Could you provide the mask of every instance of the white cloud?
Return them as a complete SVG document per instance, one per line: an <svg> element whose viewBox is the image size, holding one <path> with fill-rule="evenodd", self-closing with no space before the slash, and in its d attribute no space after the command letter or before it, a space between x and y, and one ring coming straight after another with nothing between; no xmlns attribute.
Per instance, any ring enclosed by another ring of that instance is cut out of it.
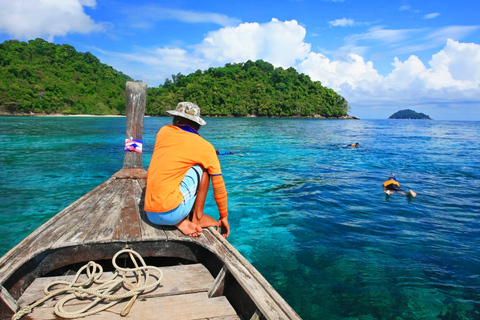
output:
<svg viewBox="0 0 480 320"><path fill-rule="evenodd" d="M480 26L448 26L432 31L428 30L429 33L426 34L422 37L414 41L413 45L411 41L400 42L395 46L398 47L391 52L397 54L403 54L423 51L426 50L438 47L445 44L448 39L460 40L478 30ZM421 30L415 30L419 32L423 30Z"/></svg>
<svg viewBox="0 0 480 320"><path fill-rule="evenodd" d="M433 39L436 43L442 42L440 43L445 43L447 39L451 38L457 40L459 40L471 34L476 31L480 28L479 26L447 26L449 27L444 27L437 30L429 34L426 38L429 39Z"/></svg>
<svg viewBox="0 0 480 320"><path fill-rule="evenodd" d="M156 86L172 76L181 73L185 75L194 72L199 69L204 70L209 67L209 63L203 59L195 58L192 53L180 48L175 48L163 47L150 50L150 49L128 54L124 53L107 52L96 49L103 56L102 60L108 61L108 65L114 65L116 69L121 70L136 80L141 80L148 83L152 86Z"/></svg>
<svg viewBox="0 0 480 320"><path fill-rule="evenodd" d="M257 23L243 23L236 27L229 27L223 28L217 31L209 32L207 36L201 44L195 46L196 53L202 56L208 61L213 61L221 64L229 62L243 62L249 60L253 60L262 59L271 63L276 66L288 67L294 65L298 60L302 60L306 57L310 50L310 44L303 42L306 32L305 28L299 25L296 20L281 22L276 19L273 19L268 23L261 24Z"/></svg>
<svg viewBox="0 0 480 320"><path fill-rule="evenodd" d="M79 0L79 3L84 6L95 8L96 6L96 0Z"/></svg>
<svg viewBox="0 0 480 320"><path fill-rule="evenodd" d="M309 75L314 81L321 81L323 85L333 89L345 97L352 107L352 113L367 107L392 108L387 113L401 105L417 105L421 102L425 105L440 103L455 103L463 101L475 101L480 103L480 45L473 43L461 43L451 39L444 42L444 48L433 56L427 66L414 54L402 61L396 57L392 62L392 70L385 76L380 75L375 68L372 61L366 61L362 56L360 47L344 47L344 53L338 55L332 60L323 54L311 51L311 45L304 42L306 30L295 21L280 21L274 19L267 23L244 23L234 27L227 27L208 33L201 43L187 50L176 48L162 48L129 55L120 56L133 63L126 63L120 70L142 70L141 65L148 66L149 70L137 75L133 72L125 72L135 78L157 82L179 72L186 74L211 67L222 66L227 63L261 59L285 68L293 66L300 72ZM398 40L404 39L411 30L387 30L380 28L372 28L368 34L370 38L387 41L389 37L394 37ZM438 33L454 32L457 28L446 28ZM373 118L379 114L366 115Z"/></svg>
<svg viewBox="0 0 480 320"><path fill-rule="evenodd" d="M441 14L439 13L432 13L424 15L424 19L432 19L437 17Z"/></svg>
<svg viewBox="0 0 480 320"><path fill-rule="evenodd" d="M16 0L14 1L2 1L2 8L0 11L0 31L22 40L40 37L46 37L51 42L55 36L61 36L71 32L82 33L87 33L105 30L101 24L97 24L83 11L83 6L96 7L96 0Z"/></svg>
<svg viewBox="0 0 480 320"><path fill-rule="evenodd" d="M380 82L381 77L373 67L373 62L365 62L363 58L356 54L348 54L344 60L340 60L332 61L322 54L310 52L307 58L298 65L299 72L307 74L315 81L321 81L323 85L338 90L344 85L346 84L353 89L356 89L365 85Z"/></svg>
<svg viewBox="0 0 480 320"><path fill-rule="evenodd" d="M128 18L131 22L132 26L142 28L153 28L156 21L171 20L180 21L186 23L214 23L223 26L233 26L239 24L241 20L222 14L207 12L198 12L194 11L170 9L161 7L156 5L140 6L128 7L125 11L127 14Z"/></svg>
<svg viewBox="0 0 480 320"><path fill-rule="evenodd" d="M304 27L299 25L296 20L281 22L273 18L270 22L261 24L257 23L243 23L235 27L227 27L208 33L202 43L191 47L190 52L184 49L163 47L151 50L140 50L140 52L129 54L109 53L101 52L104 57L101 61L107 61L111 65L136 79L142 79L147 82L151 80L156 84L176 73L188 74L197 70L205 70L212 66L216 67L222 66L226 63L252 61L260 59L267 61L278 67L288 68L305 59L310 51L310 44L304 42L306 31Z"/></svg>
<svg viewBox="0 0 480 320"><path fill-rule="evenodd" d="M344 27L349 26L353 26L355 25L355 21L352 19L343 18L341 19L337 19L329 22L330 25L335 27L336 26Z"/></svg>
<svg viewBox="0 0 480 320"><path fill-rule="evenodd" d="M367 33L353 35L348 37L346 37L345 41L350 44L355 43L362 40L371 40L378 41L384 43L397 43L404 40L409 38L412 34L417 33L420 29L386 29L381 26L377 26L369 29Z"/></svg>
<svg viewBox="0 0 480 320"><path fill-rule="evenodd" d="M410 12L417 13L421 12L419 10L415 10L411 8L412 7L408 5L404 5L400 7L399 6L399 11L405 11Z"/></svg>
<svg viewBox="0 0 480 320"><path fill-rule="evenodd" d="M210 22L218 24L224 26L231 26L239 23L239 20L235 18L232 18L222 14L212 13L201 13L188 11L168 10L168 14L182 22L198 23L205 22Z"/></svg>
<svg viewBox="0 0 480 320"><path fill-rule="evenodd" d="M396 56L392 65L394 68L390 74L384 78L385 82L384 83L385 89L403 90L407 90L413 87L413 85L417 83L419 74L425 73L427 70L424 64L420 60L417 56L410 56L405 62L401 62Z"/></svg>
<svg viewBox="0 0 480 320"><path fill-rule="evenodd" d="M385 77L378 74L374 68L372 62L365 62L362 57L352 54L342 61L332 61L320 54L311 52L306 60L301 62L298 67L299 71L309 75L314 80L321 81L323 85L332 88L347 99L351 105L361 108L365 106L399 107L397 105L416 105L421 102L426 105L436 103L460 103L467 101L480 103L480 45L473 43L462 43L449 39L443 49L432 57L427 68L418 57L413 55L403 62L396 57L392 64L393 70Z"/></svg>
<svg viewBox="0 0 480 320"><path fill-rule="evenodd" d="M473 89L478 90L480 87L480 45L472 43L462 43L449 39L444 49L434 55L429 63L431 67L430 77L425 77L430 88L436 89L440 89L452 87L461 90L468 90Z"/></svg>

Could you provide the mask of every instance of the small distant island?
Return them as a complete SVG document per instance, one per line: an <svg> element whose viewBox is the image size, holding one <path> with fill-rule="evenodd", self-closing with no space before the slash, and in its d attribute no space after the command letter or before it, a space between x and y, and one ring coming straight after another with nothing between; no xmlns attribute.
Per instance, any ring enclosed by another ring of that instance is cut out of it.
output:
<svg viewBox="0 0 480 320"><path fill-rule="evenodd" d="M424 120L432 120L429 116L423 113L419 113L410 109L404 109L406 110L401 110L395 113L388 118L389 119L412 119L419 120L417 119Z"/></svg>

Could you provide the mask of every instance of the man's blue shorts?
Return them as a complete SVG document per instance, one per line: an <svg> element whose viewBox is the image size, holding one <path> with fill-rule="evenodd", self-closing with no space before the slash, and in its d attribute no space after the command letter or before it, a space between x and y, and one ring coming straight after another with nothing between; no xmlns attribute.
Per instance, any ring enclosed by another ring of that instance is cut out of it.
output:
<svg viewBox="0 0 480 320"><path fill-rule="evenodd" d="M175 225L187 217L192 209L196 199L198 187L203 173L203 171L197 164L188 170L180 185L180 190L183 195L183 201L178 207L172 210L162 213L150 212L146 212L148 219L153 223L159 225Z"/></svg>

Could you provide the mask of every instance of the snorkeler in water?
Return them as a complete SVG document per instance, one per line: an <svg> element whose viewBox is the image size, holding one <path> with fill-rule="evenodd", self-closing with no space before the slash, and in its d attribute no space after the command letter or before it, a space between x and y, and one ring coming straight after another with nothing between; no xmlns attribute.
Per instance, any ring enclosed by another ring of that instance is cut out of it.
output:
<svg viewBox="0 0 480 320"><path fill-rule="evenodd" d="M228 151L221 151L217 149L216 152L217 155L230 155L235 153Z"/></svg>
<svg viewBox="0 0 480 320"><path fill-rule="evenodd" d="M396 192L400 193L407 196L416 197L417 193L416 194L413 190L409 190L407 194L400 185L400 184L396 179L395 175L392 172L392 175L388 180L383 183L383 188L384 192L388 195L390 195Z"/></svg>

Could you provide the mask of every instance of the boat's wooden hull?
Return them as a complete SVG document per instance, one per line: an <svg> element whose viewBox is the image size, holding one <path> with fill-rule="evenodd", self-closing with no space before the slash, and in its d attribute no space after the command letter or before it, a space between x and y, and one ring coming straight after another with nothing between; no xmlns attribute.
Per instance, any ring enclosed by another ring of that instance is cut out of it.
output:
<svg viewBox="0 0 480 320"><path fill-rule="evenodd" d="M162 266L197 263L204 265L216 282L210 296L225 296L238 314L244 319L256 318L277 319L299 319L299 317L258 271L213 228L206 229L199 238L186 237L174 228L154 226L146 219L142 203L145 184L144 172L140 170L123 170L63 210L43 225L0 259L0 283L2 287L1 312L7 320L13 313L11 309L17 308L17 301L34 280L45 275L56 276L76 270L90 260L99 261L107 268L116 252L127 247L134 249L151 265Z"/></svg>

